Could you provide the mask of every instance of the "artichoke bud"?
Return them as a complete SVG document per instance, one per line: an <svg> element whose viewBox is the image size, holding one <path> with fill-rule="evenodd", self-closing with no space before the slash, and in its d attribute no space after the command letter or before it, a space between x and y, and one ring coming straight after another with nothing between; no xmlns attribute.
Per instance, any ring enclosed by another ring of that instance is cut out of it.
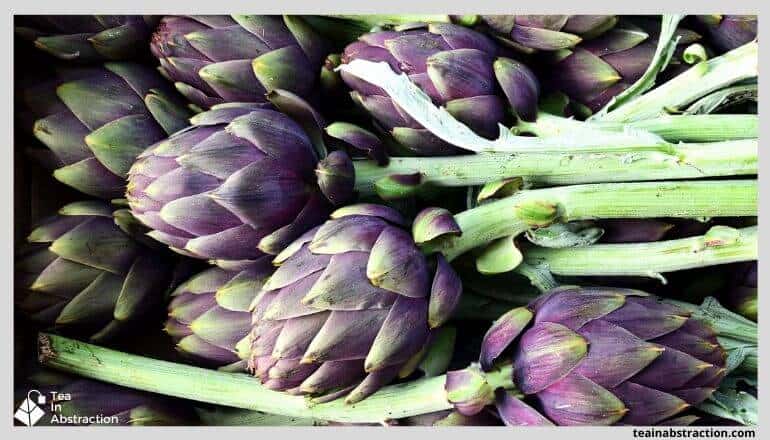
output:
<svg viewBox="0 0 770 440"><path fill-rule="evenodd" d="M415 243L420 244L424 243L442 236L449 235L459 236L462 232L453 215L447 210L443 208L434 207L430 207L424 209L418 213L413 222L412 227L412 233Z"/></svg>
<svg viewBox="0 0 770 440"><path fill-rule="evenodd" d="M352 161L344 151L334 151L318 163L315 173L318 178L318 184L321 191L332 204L337 205L343 205L348 202L353 198L355 178L355 172Z"/></svg>
<svg viewBox="0 0 770 440"><path fill-rule="evenodd" d="M410 174L394 174L380 179L375 182L375 190L379 196L386 200L393 199L400 199L418 194L422 184L422 175L418 172Z"/></svg>
<svg viewBox="0 0 770 440"><path fill-rule="evenodd" d="M712 299L700 307L665 301L643 292L627 289L564 286L547 292L531 302L527 308L514 309L496 322L485 337L480 360L485 370L492 367L492 362L513 342L513 383L522 394L537 398L542 419L523 403L515 401L512 395L498 391L496 403L500 417L508 424L605 425L617 424L654 425L675 417L685 409L703 402L718 387L725 375L728 362L725 350L716 337L724 332L750 345L756 342L756 326L748 320L724 310Z"/></svg>
<svg viewBox="0 0 770 440"><path fill-rule="evenodd" d="M272 389L310 394L323 400L346 395L346 403L356 403L398 377L411 374L428 355L435 358L432 369L445 368L445 361L425 347L439 336L429 325L430 295L436 292L438 305L432 304L438 320L444 321L452 311L459 295L458 283L447 264L438 263L435 273L406 230L404 220L397 211L380 205L360 204L343 207L333 212L330 220L300 236L277 257L279 265L249 307L252 312L250 371Z"/></svg>
<svg viewBox="0 0 770 440"><path fill-rule="evenodd" d="M542 227L547 226L554 222L559 217L559 205L556 203L538 200L529 200L518 204L515 209L515 214L518 219L523 221L532 227Z"/></svg>
<svg viewBox="0 0 770 440"><path fill-rule="evenodd" d="M487 405L494 403L495 399L495 391L490 385L487 380L486 374L476 365L472 365L465 369L447 372L446 377L445 389L447 393L447 399L459 413L468 416L474 415L478 413Z"/></svg>

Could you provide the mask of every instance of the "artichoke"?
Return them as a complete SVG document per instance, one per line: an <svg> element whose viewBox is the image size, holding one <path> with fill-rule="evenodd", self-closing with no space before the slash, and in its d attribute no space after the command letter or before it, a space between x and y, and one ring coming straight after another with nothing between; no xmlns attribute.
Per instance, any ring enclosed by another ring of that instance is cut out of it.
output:
<svg viewBox="0 0 770 440"><path fill-rule="evenodd" d="M453 312L461 293L461 285L458 277L443 257L437 257L434 271L430 268L429 261L416 246L409 233L399 227L405 223L397 212L384 206L360 204L339 209L322 225L309 231L285 249L274 261L279 267L263 286L253 303L253 322L249 368L268 388L302 394L321 395L324 400L347 394L347 403L358 402L397 377L406 377L416 368L435 328L443 324Z"/></svg>
<svg viewBox="0 0 770 440"><path fill-rule="evenodd" d="M208 366L225 367L229 370L241 371L245 370L245 361L248 357L249 347L247 337L251 329L251 316L249 306L267 277L272 273L273 268L268 259L263 258L239 270L227 270L217 267L210 268L196 275L175 289L168 310L169 316L164 329L174 340L177 350L185 356L201 364Z"/></svg>
<svg viewBox="0 0 770 440"><path fill-rule="evenodd" d="M752 15L718 15L703 15L695 16L695 19L707 33L709 44L722 53L734 49L747 43L757 38L757 17Z"/></svg>
<svg viewBox="0 0 770 440"><path fill-rule="evenodd" d="M218 15L214 16L167 16L162 19L152 38L151 51L159 59L161 72L175 83L176 87L187 99L200 109L207 109L216 104L228 102L266 102L265 93L275 89L284 89L307 98L314 93L324 58L327 54L322 40L297 16Z"/></svg>
<svg viewBox="0 0 770 440"><path fill-rule="evenodd" d="M529 306L511 310L492 326L485 337L480 356L481 368L488 372L496 368L493 363L514 339L512 375L515 387L526 396L536 396L539 412L501 388L495 391L489 384L476 388L472 399L467 391L473 382L483 383L483 372L473 369L449 373L446 384L450 399L461 412L472 414L495 398L501 416L507 424L609 425L613 424L642 425L658 424L705 400L719 385L726 373L726 352L710 322L685 307L665 302L644 292L626 289L564 287L555 289L535 300Z"/></svg>
<svg viewBox="0 0 770 440"><path fill-rule="evenodd" d="M187 125L188 112L173 90L169 89L163 78L148 67L128 62L111 62L98 66L79 68L63 68L57 71L56 79L43 82L24 91L25 103L39 119L34 123L33 134L48 148L31 151L44 163L56 169L53 174L58 180L88 195L106 199L120 198L124 195L126 174L137 155L145 148Z"/></svg>
<svg viewBox="0 0 770 440"><path fill-rule="evenodd" d="M60 59L90 62L105 60L125 60L142 56L146 52L151 33L157 22L157 17L137 15L41 15L37 16L18 16L16 24L16 33L34 42L35 46Z"/></svg>
<svg viewBox="0 0 770 440"><path fill-rule="evenodd" d="M482 136L492 138L498 136L499 124L508 120L508 107L519 117L531 121L536 117L539 85L532 71L521 62L501 56L500 48L488 37L462 26L444 23L435 23L427 26L403 31L384 31L365 34L345 49L342 61L348 63L357 59L388 63L395 72L404 73L438 105L445 106L448 112ZM354 90L351 96L403 145L415 152L424 155L436 155L457 153L458 149L440 140L397 107L383 90L343 71L342 78Z"/></svg>
<svg viewBox="0 0 770 440"><path fill-rule="evenodd" d="M149 235L180 253L197 258L213 260L218 263L252 261L267 253L277 253L295 238L324 220L332 209L331 200L337 200L331 187L329 200L321 191L316 180L315 168L319 159L309 136L301 126L283 113L265 108L265 104L232 103L219 105L190 119L193 127L179 132L142 153L129 172L127 197L134 216L153 230Z"/></svg>
<svg viewBox="0 0 770 440"><path fill-rule="evenodd" d="M572 112L586 115L601 109L614 97L629 87L642 76L653 59L656 49L659 29L650 23L640 20L632 23L628 20L622 20L615 26L598 37L584 42L576 46L542 55L549 60L542 76L544 84L551 90L556 90L565 94L573 101L573 106L578 108ZM682 59L685 48L700 39L700 35L687 29L679 28L676 33L679 38L678 49L664 74L673 75L681 72L688 67Z"/></svg>
<svg viewBox="0 0 770 440"><path fill-rule="evenodd" d="M152 314L163 301L173 282L175 268L172 260L162 253L132 238L116 222L126 225L120 218L124 212L113 213L112 207L103 202L87 201L71 203L61 208L58 214L45 220L29 234L30 249L23 254L16 264L17 306L34 320L42 324L89 337L94 341L102 341L118 336Z"/></svg>
<svg viewBox="0 0 770 440"><path fill-rule="evenodd" d="M618 20L615 15L481 15L470 19L472 25L475 21L486 31L499 37L502 42L516 49L526 53L531 53L535 51L553 51L572 48L584 40L594 38L614 27ZM468 21L467 17L462 21Z"/></svg>

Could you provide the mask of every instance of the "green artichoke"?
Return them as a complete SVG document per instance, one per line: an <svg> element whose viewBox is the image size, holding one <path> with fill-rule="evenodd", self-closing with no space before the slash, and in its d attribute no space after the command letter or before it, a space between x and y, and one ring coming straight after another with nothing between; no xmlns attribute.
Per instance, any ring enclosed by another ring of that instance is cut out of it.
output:
<svg viewBox="0 0 770 440"><path fill-rule="evenodd" d="M60 181L88 195L106 199L123 197L129 168L139 153L152 144L188 125L189 113L173 90L169 89L163 78L146 66L125 62L112 62L92 67L58 69L53 77L23 91L24 101L38 120L34 122L33 133L48 149L33 149L32 153L45 164L55 169L54 176Z"/></svg>
<svg viewBox="0 0 770 440"><path fill-rule="evenodd" d="M115 221L122 222L123 211L114 213L111 207L104 202L88 201L68 204L60 209L58 214L44 221L29 234L30 247L16 263L17 306L35 321L68 332L86 336L95 341L103 341L127 332L143 319L150 317L163 302L174 280L175 272L174 261L167 255L132 238Z"/></svg>

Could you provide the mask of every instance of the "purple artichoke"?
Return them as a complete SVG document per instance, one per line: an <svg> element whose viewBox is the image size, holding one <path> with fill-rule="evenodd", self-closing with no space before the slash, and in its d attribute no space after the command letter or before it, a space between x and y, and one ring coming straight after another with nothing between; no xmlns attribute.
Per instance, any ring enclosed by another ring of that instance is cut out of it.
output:
<svg viewBox="0 0 770 440"><path fill-rule="evenodd" d="M302 394L321 395L326 399L347 394L347 402L358 402L398 376L404 377L414 369L432 335L432 329L441 325L448 319L459 299L461 288L460 280L446 261L439 256L434 271L429 266L429 260L419 250L408 232L402 229L404 221L396 211L379 205L352 205L336 211L327 222L303 235L273 260L279 267L263 287L253 304L253 324L249 368L268 388Z"/></svg>
<svg viewBox="0 0 770 440"><path fill-rule="evenodd" d="M706 321L692 316L692 312L640 291L624 289L567 287L556 289L533 301L529 306L511 310L494 324L485 337L480 357L481 367L488 371L494 369L493 362L514 340L512 373L514 386L524 395L537 397L539 412L502 389L496 390L496 402L500 415L507 424L609 425L613 424L640 425L658 424L701 402L710 396L725 375L726 351L716 338L716 333ZM492 387L484 382L482 371L469 369L449 373L447 383L448 396L462 413L474 413L491 401ZM469 387L475 380L483 386Z"/></svg>
<svg viewBox="0 0 770 440"><path fill-rule="evenodd" d="M647 69L656 51L658 28L645 21L634 23L624 20L617 25L597 38L586 41L574 47L550 53L544 56L550 58L544 77L544 82L550 89L559 91L567 95L576 105L586 107L582 112L590 114L601 109L614 97L626 89L641 77ZM666 71L666 75L681 73L687 66L680 58L686 46L700 39L699 35L691 31L679 28L677 35L680 37L678 50Z"/></svg>
<svg viewBox="0 0 770 440"><path fill-rule="evenodd" d="M276 254L297 237L323 221L333 209L330 201L343 202L345 196L335 193L337 186L332 184L319 188L316 173L319 158L308 134L297 122L280 112L264 108L265 104L232 103L219 105L192 118L190 128L179 132L142 153L129 171L128 200L133 213L139 220L152 229L149 235L185 255L217 262L252 261L267 253Z"/></svg>
<svg viewBox="0 0 770 440"><path fill-rule="evenodd" d="M747 43L757 38L757 16L749 15L700 15L694 18L703 27L708 37L708 42L716 49L721 52L725 52L734 49Z"/></svg>
<svg viewBox="0 0 770 440"><path fill-rule="evenodd" d="M157 17L137 15L37 15L35 16L17 16L16 21L16 33L34 42L35 46L60 59L90 62L105 60L125 60L135 58L147 52L147 46L152 32L157 22Z"/></svg>
<svg viewBox="0 0 770 440"><path fill-rule="evenodd" d="M168 88L166 81L150 68L137 64L125 62L113 62L93 67L59 69L53 79L38 84L25 90L23 94L26 104L38 120L34 123L33 133L48 149L34 149L30 152L49 167L55 168L54 175L58 180L88 195L106 199L120 198L124 195L126 174L137 155L147 147L188 125L189 114L174 91Z"/></svg>
<svg viewBox="0 0 770 440"><path fill-rule="evenodd" d="M251 315L248 307L274 268L266 257L239 270L227 270L217 267L210 268L196 275L178 287L172 294L165 330L175 341L177 350L197 363L209 366L226 367L230 370L244 371L250 350L247 337L251 329Z"/></svg>
<svg viewBox="0 0 770 440"><path fill-rule="evenodd" d="M539 85L532 71L521 62L500 56L500 50L491 39L470 29L455 24L435 23L424 27L401 31L385 31L366 34L347 47L343 54L343 62L348 63L357 59L388 63L395 72L404 73L439 105L444 106L448 112L482 136L493 138L499 134L498 124L507 121L509 106L518 117L531 121L536 117ZM458 149L438 139L399 108L383 90L343 71L342 78L354 90L351 96L403 145L420 154L435 155L457 153Z"/></svg>
<svg viewBox="0 0 770 440"><path fill-rule="evenodd" d="M536 51L552 51L571 48L583 41L596 37L614 27L618 20L615 15L480 15L476 19L482 27L489 32L498 36L503 42L516 49L528 53Z"/></svg>
<svg viewBox="0 0 770 440"><path fill-rule="evenodd" d="M264 94L275 89L283 89L307 98L313 94L326 53L322 40L297 16L241 15L214 15L210 16L167 16L162 19L152 38L151 49L160 62L162 73L175 83L178 90L191 102L201 109L207 109L214 105L227 102L267 102Z"/></svg>
<svg viewBox="0 0 770 440"><path fill-rule="evenodd" d="M164 300L173 283L174 273L173 259L135 240L116 224L121 218L105 202L78 202L64 206L57 215L43 221L28 237L31 247L16 263L17 306L37 322L73 333L89 336L91 340L102 341L119 335L150 315Z"/></svg>

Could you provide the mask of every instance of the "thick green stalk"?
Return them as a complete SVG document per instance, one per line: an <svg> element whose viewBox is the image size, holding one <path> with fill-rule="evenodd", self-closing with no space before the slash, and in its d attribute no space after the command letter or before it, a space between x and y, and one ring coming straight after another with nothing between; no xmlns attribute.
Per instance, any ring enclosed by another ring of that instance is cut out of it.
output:
<svg viewBox="0 0 770 440"><path fill-rule="evenodd" d="M456 214L455 218L462 232L460 236L443 236L424 245L423 250L427 252L442 252L449 261L473 248L485 245L499 238L517 235L524 232L541 220L536 216L548 211L554 213L548 221L569 221L591 219L676 217L685 218L731 216L754 216L757 212L757 180L725 180L718 181L645 182L579 185L522 191L514 195Z"/></svg>
<svg viewBox="0 0 770 440"><path fill-rule="evenodd" d="M541 113L535 122L520 121L514 128L520 132L532 134L538 136L560 136L573 130L581 125L619 132L630 129L643 130L653 133L670 142L714 142L732 140L758 138L758 131L759 119L757 115L747 114L708 114L686 115L661 115L655 118L625 123L608 121L582 122L545 113Z"/></svg>
<svg viewBox="0 0 770 440"><path fill-rule="evenodd" d="M41 333L39 337L39 360L45 366L90 378L131 388L208 403L265 412L285 416L353 423L378 423L383 421L450 409L452 405L447 401L444 387L445 375L384 387L361 402L354 404L346 404L343 398L326 403L315 403L302 396L295 396L266 389L254 378L245 374L223 372L157 360L117 351L56 335ZM488 373L489 382L502 386L512 387L510 369Z"/></svg>
<svg viewBox="0 0 770 440"><path fill-rule="evenodd" d="M640 276L662 279L662 273L736 262L756 260L758 256L757 227L750 227L737 230L739 236L735 242L726 244L710 244L709 235L672 240L644 243L600 244L578 247L556 249L552 248L532 247L525 251L525 261L532 265L542 265L555 275L572 276Z"/></svg>
<svg viewBox="0 0 770 440"><path fill-rule="evenodd" d="M646 150L638 146L625 151L607 151L603 148L581 153L568 152L530 153L480 153L473 155L450 157L393 157L384 168L369 160L355 161L356 181L356 190L365 195L375 194L377 182L392 175L420 173L422 184L433 186L473 186L514 177L524 177L529 183L538 186L589 183L687 179L721 176L752 175L757 173L758 140L753 139L699 144L670 144L664 147L652 146L652 150Z"/></svg>
<svg viewBox="0 0 770 440"><path fill-rule="evenodd" d="M758 43L753 41L717 57L698 63L683 73L666 82L649 92L605 114L597 114L592 120L599 121L628 122L657 117L668 109L679 109L709 93L740 81L758 76Z"/></svg>

